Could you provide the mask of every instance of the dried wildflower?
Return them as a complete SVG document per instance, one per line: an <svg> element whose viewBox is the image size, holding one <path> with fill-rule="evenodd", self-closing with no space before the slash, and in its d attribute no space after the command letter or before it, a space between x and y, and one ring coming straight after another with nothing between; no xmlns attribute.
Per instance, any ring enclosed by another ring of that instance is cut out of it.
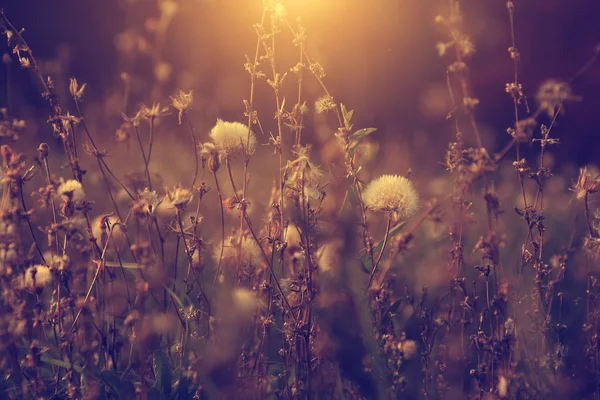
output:
<svg viewBox="0 0 600 400"><path fill-rule="evenodd" d="M76 202L82 200L86 196L82 186L80 182L74 179L70 179L66 181L63 181L57 189L57 193L64 198Z"/></svg>
<svg viewBox="0 0 600 400"><path fill-rule="evenodd" d="M161 107L159 102L154 102L156 103L153 103L152 107L149 108L144 105L142 105L143 113L146 118L151 120L156 119L168 114L169 108L167 107Z"/></svg>
<svg viewBox="0 0 600 400"><path fill-rule="evenodd" d="M125 121L125 122L130 124L134 127L135 127L139 126L141 121L145 118L147 114L149 109L144 105L142 104L134 117L128 117L125 113L121 113L122 117Z"/></svg>
<svg viewBox="0 0 600 400"><path fill-rule="evenodd" d="M27 57L19 57L19 60L21 67L26 69L31 68L32 65L30 59Z"/></svg>
<svg viewBox="0 0 600 400"><path fill-rule="evenodd" d="M171 97L172 102L172 106L178 111L178 121L180 125L182 121L183 114L190 110L193 103L193 92L190 90L187 94L181 90L177 96Z"/></svg>
<svg viewBox="0 0 600 400"><path fill-rule="evenodd" d="M78 83L76 78L70 78L70 80L69 91L72 97L76 100L81 100L83 96L85 90L87 86L87 83L85 83L79 87Z"/></svg>
<svg viewBox="0 0 600 400"><path fill-rule="evenodd" d="M315 102L315 111L319 114L331 111L333 111L336 109L336 105L332 96L328 95L324 95L326 96L319 97Z"/></svg>
<svg viewBox="0 0 600 400"><path fill-rule="evenodd" d="M240 247L239 237L234 236L225 239L225 243L216 247L213 254L215 260L218 261L221 254L221 247L223 250L223 255L222 264L229 267L240 266L258 267L261 265L262 255L261 250L252 237L244 236L242 238ZM238 247L240 251L238 255Z"/></svg>
<svg viewBox="0 0 600 400"><path fill-rule="evenodd" d="M58 117L62 122L64 126L68 124L72 124L74 126L78 125L84 119L74 116L68 112L64 115L62 115Z"/></svg>
<svg viewBox="0 0 600 400"><path fill-rule="evenodd" d="M562 112L564 112L562 106L565 101L581 100L579 96L573 96L571 87L568 83L551 79L544 82L540 87L536 95L536 98L539 105L540 109L546 111L550 118L553 118L558 109Z"/></svg>
<svg viewBox="0 0 600 400"><path fill-rule="evenodd" d="M302 147L295 151L297 157L292 161L288 161L285 170L288 175L288 183L292 185L297 185L299 189L302 186L316 186L319 182L323 175L320 169L310 161L310 146Z"/></svg>
<svg viewBox="0 0 600 400"><path fill-rule="evenodd" d="M132 210L134 214L143 217L154 216L156 210L161 201L155 191L151 191L147 188L145 188L144 191L138 191L138 199L134 201L133 205Z"/></svg>
<svg viewBox="0 0 600 400"><path fill-rule="evenodd" d="M406 218L415 213L418 208L419 199L412 182L406 178L398 175L382 175L382 176L370 182L364 191L363 196L363 200L366 207L374 211L391 212L395 213L401 218Z"/></svg>
<svg viewBox="0 0 600 400"><path fill-rule="evenodd" d="M588 194L592 194L597 192L600 188L600 174L595 174L594 178L591 174L586 167L580 169L579 175L577 181L574 186L571 190L575 193L577 199L582 199Z"/></svg>
<svg viewBox="0 0 600 400"><path fill-rule="evenodd" d="M52 281L52 273L49 267L42 265L36 265L30 267L26 270L23 283L26 288L30 290L34 290L40 288L42 288Z"/></svg>
<svg viewBox="0 0 600 400"><path fill-rule="evenodd" d="M257 142L256 136L248 126L238 122L227 122L217 118L217 122L210 132L210 136L219 152L224 156L230 158L243 154L248 155L253 154L256 148Z"/></svg>
<svg viewBox="0 0 600 400"><path fill-rule="evenodd" d="M206 162L210 171L214 173L220 168L219 154L218 150L214 144L209 142L207 142L200 145L201 151L200 149L200 154L203 161L203 166Z"/></svg>
<svg viewBox="0 0 600 400"><path fill-rule="evenodd" d="M178 185L171 190L166 193L173 207L181 211L190 203L193 197L193 193L191 189Z"/></svg>

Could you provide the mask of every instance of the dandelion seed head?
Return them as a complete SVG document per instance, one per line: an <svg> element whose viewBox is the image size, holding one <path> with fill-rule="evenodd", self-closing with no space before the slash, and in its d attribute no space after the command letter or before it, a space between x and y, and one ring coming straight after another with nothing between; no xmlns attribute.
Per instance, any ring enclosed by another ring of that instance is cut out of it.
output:
<svg viewBox="0 0 600 400"><path fill-rule="evenodd" d="M414 214L417 210L419 201L418 195L411 181L404 177L397 175L383 175L368 184L363 193L363 201L367 208L373 211L396 213L400 218L407 218Z"/></svg>
<svg viewBox="0 0 600 400"><path fill-rule="evenodd" d="M42 288L52 281L52 274L50 268L46 266L42 265L36 265L28 268L25 273L24 282L24 286L30 290L34 290L38 288Z"/></svg>
<svg viewBox="0 0 600 400"><path fill-rule="evenodd" d="M82 200L85 196L84 190L80 182L74 179L69 179L69 180L62 182L58 188L57 193L67 199L69 199L75 202Z"/></svg>
<svg viewBox="0 0 600 400"><path fill-rule="evenodd" d="M227 157L233 157L244 154L250 155L254 153L257 143L256 135L244 124L237 122L228 122L218 119L216 125L211 129L210 136L218 150Z"/></svg>

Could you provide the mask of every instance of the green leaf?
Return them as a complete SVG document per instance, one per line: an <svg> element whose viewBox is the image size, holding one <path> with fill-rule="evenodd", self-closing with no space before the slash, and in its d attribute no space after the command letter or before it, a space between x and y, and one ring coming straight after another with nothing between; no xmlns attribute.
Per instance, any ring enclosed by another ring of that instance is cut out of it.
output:
<svg viewBox="0 0 600 400"><path fill-rule="evenodd" d="M177 304L179 308L183 308L185 307L183 303L176 293L173 292L170 288L165 285L163 285L163 287L167 292L169 295L173 297L173 299Z"/></svg>
<svg viewBox="0 0 600 400"><path fill-rule="evenodd" d="M108 267L116 268L131 269L141 269L146 268L141 265L136 263L121 262L123 263L113 262L105 262L105 266Z"/></svg>
<svg viewBox="0 0 600 400"><path fill-rule="evenodd" d="M345 127L347 130L351 130L352 124L351 125L351 121L353 114L353 110L348 111L345 106L344 104L340 104L340 106L342 113L343 118Z"/></svg>
<svg viewBox="0 0 600 400"><path fill-rule="evenodd" d="M55 359L45 356L41 356L40 359L42 362L67 369L71 369L71 366L76 373L82 373L83 370L82 367L76 364L71 365L70 363L61 360Z"/></svg>
<svg viewBox="0 0 600 400"><path fill-rule="evenodd" d="M361 141L365 139L367 136L376 131L377 131L377 128L364 128L359 130L358 130L351 135L349 137L350 143L349 150L350 152L354 152L357 148Z"/></svg>
<svg viewBox="0 0 600 400"><path fill-rule="evenodd" d="M362 257L364 258L360 260L360 264L362 271L368 274L370 274L371 270L368 269L365 263L366 259L366 257Z"/></svg>
<svg viewBox="0 0 600 400"><path fill-rule="evenodd" d="M350 134L349 139L354 140L358 140L358 141L362 140L368 136L370 134L378 130L376 129L378 128L364 128L356 131L351 135Z"/></svg>
<svg viewBox="0 0 600 400"><path fill-rule="evenodd" d="M161 398L165 399L169 398L171 394L172 376L172 370L171 363L169 359L165 353L161 350L154 352L153 357L153 367L156 380L155 388L158 389L161 394Z"/></svg>
<svg viewBox="0 0 600 400"><path fill-rule="evenodd" d="M132 382L128 381L124 381L120 379L118 375L113 371L106 370L101 372L99 377L101 381L109 390L112 396L119 400L126 400L135 399L136 395L135 388Z"/></svg>

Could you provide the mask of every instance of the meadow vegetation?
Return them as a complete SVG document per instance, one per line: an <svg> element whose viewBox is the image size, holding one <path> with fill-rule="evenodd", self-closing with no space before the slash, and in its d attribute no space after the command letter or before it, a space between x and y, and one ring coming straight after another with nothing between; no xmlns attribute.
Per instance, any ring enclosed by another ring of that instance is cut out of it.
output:
<svg viewBox="0 0 600 400"><path fill-rule="evenodd" d="M357 126L355 115L363 113L331 91L325 69L309 51L310 32L278 0L255 1L263 16L255 23L256 44L239 66L247 72L247 97L238 99L238 116L201 120L196 92L187 86L170 92L165 82L178 73L164 57L165 35L179 7L175 0L157 0L159 15L146 21L146 36L124 31L115 42L125 58L145 57L151 65L152 84L141 89L134 69L123 71L104 108L87 102L88 86L75 76L60 85L40 67L25 31L11 23L11 15L0 14L0 30L8 45L3 61L29 71L50 115L40 130L47 139L35 144L27 134L29 124L4 106L0 121L2 180L0 224L0 399L171 399L258 398L331 399L600 399L600 278L596 264L600 255L600 214L591 201L600 188L600 176L595 166L582 167L577 174L553 174L554 154L561 146L553 131L567 107L577 107L571 84L595 65L600 49L590 49L590 59L569 78L547 80L539 89L522 87L519 66L519 37L514 34L515 3L506 1L506 22L512 32L505 62L514 64L514 73L503 94L513 103L506 111L513 121L493 142L504 144L500 150L486 146L492 133L479 127L477 94L472 89L469 61L476 48L460 8L461 0L449 0L445 15L431 16L439 29L439 68L447 73L447 129L454 139L445 145L445 159L418 159L438 168L399 170L393 159L373 167L381 148L376 127ZM267 89L271 108L259 107L254 96ZM296 54L291 64L280 54Z"/></svg>

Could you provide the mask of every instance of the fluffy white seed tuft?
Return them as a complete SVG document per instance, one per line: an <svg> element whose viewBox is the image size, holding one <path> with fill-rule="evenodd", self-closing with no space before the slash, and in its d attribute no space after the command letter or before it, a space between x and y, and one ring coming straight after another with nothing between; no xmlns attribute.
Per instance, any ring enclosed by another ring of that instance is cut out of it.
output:
<svg viewBox="0 0 600 400"><path fill-rule="evenodd" d="M366 207L373 211L396 213L399 218L408 218L418 210L419 198L412 182L406 178L398 175L383 175L368 184L363 193L363 200Z"/></svg>
<svg viewBox="0 0 600 400"><path fill-rule="evenodd" d="M60 184L58 188L57 193L67 199L69 199L75 202L82 200L85 196L85 193L81 184L78 180L70 179Z"/></svg>
<svg viewBox="0 0 600 400"><path fill-rule="evenodd" d="M257 142L255 134L244 124L237 122L228 122L218 119L216 125L211 129L210 136L220 153L227 157L231 158L236 156L245 154L249 155L253 154L256 148Z"/></svg>

